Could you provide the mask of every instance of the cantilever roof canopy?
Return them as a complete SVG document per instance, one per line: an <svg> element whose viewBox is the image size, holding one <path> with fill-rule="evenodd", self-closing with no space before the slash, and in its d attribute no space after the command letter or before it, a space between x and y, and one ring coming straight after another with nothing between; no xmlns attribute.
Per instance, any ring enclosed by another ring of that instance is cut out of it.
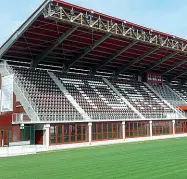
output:
<svg viewBox="0 0 187 179"><path fill-rule="evenodd" d="M170 79L185 79L187 75L187 40L182 39L168 34L163 33L147 28L116 18L96 12L92 10L73 5L60 0L46 0L29 18L2 46L0 50L0 58L7 60L11 65L28 66L33 69L37 68L58 69L56 70L72 71L81 70L92 74L103 73L110 73L117 76L121 74L132 73L141 75L149 71L159 73Z"/></svg>

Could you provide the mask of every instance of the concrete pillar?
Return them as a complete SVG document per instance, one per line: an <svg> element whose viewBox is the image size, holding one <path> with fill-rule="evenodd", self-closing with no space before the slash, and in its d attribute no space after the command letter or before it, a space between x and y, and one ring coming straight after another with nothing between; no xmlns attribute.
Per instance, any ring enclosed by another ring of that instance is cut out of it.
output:
<svg viewBox="0 0 187 179"><path fill-rule="evenodd" d="M89 143L91 146L92 138L92 122L89 122L88 125L88 133L89 135L88 134Z"/></svg>
<svg viewBox="0 0 187 179"><path fill-rule="evenodd" d="M24 129L24 124L20 124L20 129Z"/></svg>
<svg viewBox="0 0 187 179"><path fill-rule="evenodd" d="M152 120L149 121L150 127L150 136L152 139Z"/></svg>
<svg viewBox="0 0 187 179"><path fill-rule="evenodd" d="M125 139L125 132L126 134L125 127L125 121L122 121L122 136L124 141Z"/></svg>
<svg viewBox="0 0 187 179"><path fill-rule="evenodd" d="M43 145L46 145L44 146L49 147L50 143L50 124L45 124L43 130Z"/></svg>
<svg viewBox="0 0 187 179"><path fill-rule="evenodd" d="M175 135L175 120L172 120L172 123L173 135Z"/></svg>

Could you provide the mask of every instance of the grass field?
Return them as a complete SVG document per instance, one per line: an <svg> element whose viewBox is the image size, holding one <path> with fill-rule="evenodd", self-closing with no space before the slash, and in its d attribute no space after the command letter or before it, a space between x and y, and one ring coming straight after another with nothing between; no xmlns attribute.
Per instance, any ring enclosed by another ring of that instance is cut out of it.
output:
<svg viewBox="0 0 187 179"><path fill-rule="evenodd" d="M45 153L41 153L36 155L12 157L10 158L0 158L0 179L72 179L116 179L120 178L125 179L176 179L187 179L187 138L181 138L179 139L172 139L153 141L148 141L141 143L133 143L105 146L85 148Z"/></svg>

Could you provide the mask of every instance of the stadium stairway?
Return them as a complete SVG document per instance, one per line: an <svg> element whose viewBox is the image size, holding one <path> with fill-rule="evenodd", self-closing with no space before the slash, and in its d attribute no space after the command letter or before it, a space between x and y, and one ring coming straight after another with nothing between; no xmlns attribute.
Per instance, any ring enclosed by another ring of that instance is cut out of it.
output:
<svg viewBox="0 0 187 179"><path fill-rule="evenodd" d="M29 69L23 68L14 67L14 73L19 79L24 87L24 89L29 95L29 96L36 106L36 111L40 119L40 122L44 122L75 121L83 121L83 117L64 95L59 88L51 78L47 72L48 71L37 69L33 71Z"/></svg>
<svg viewBox="0 0 187 179"><path fill-rule="evenodd" d="M56 84L64 95L77 110L82 116L86 121L91 120L91 119L87 114L80 106L76 101L66 89L59 79L56 77L54 73L50 72L48 72L48 73L51 78Z"/></svg>
<svg viewBox="0 0 187 179"><path fill-rule="evenodd" d="M182 86L178 84L174 83L171 83L167 85L173 92L174 90L174 92L178 97L182 99L182 102L183 100L186 105L187 103L187 88L186 84L182 85Z"/></svg>
<svg viewBox="0 0 187 179"><path fill-rule="evenodd" d="M37 70L33 71L25 68L11 67L4 61L0 66L2 75L7 75L14 74L14 92L24 108L26 113L32 122L51 121L56 122L61 121L88 121L93 120L97 121L102 120L113 120L117 121L129 119L179 119L177 118L186 119L185 114L174 106L169 98L164 98L164 95L160 89L156 89L148 84L131 80L127 81L121 80L120 79L113 81L110 79L85 75L58 74L41 70ZM169 87L164 86L168 93L174 93ZM178 100L184 102L179 96L175 95Z"/></svg>
<svg viewBox="0 0 187 179"><path fill-rule="evenodd" d="M110 78L110 82L122 95L124 97L146 118L151 119L168 119L183 118L184 116L176 109L175 109L165 101L158 96L153 89L149 87L145 84L144 83L133 80L125 80L120 78L115 80L111 79Z"/></svg>
<svg viewBox="0 0 187 179"><path fill-rule="evenodd" d="M10 75L14 74L13 89L16 96L19 100L22 105L24 109L31 121L35 121L35 122L40 120L40 119L36 111L36 106L33 102L29 95L24 88L22 84L15 74L13 70L8 64L6 61L3 61L0 65L0 69L1 73L3 76Z"/></svg>
<svg viewBox="0 0 187 179"><path fill-rule="evenodd" d="M1 71L2 75L7 75L14 74L14 92L17 98L20 102L24 109L27 116L27 118L17 118L12 121L15 123L22 123L31 122L35 123L40 122L48 122L71 121L83 121L83 117L69 101L64 95L45 70L37 70L33 71L27 68L11 67L5 62L1 64Z"/></svg>
<svg viewBox="0 0 187 179"><path fill-rule="evenodd" d="M168 86L165 84L160 85L154 84L149 84L153 89L154 90L165 100L170 103L173 107L176 107L180 105L187 105L187 102L181 97L173 90Z"/></svg>
<svg viewBox="0 0 187 179"><path fill-rule="evenodd" d="M69 93L77 103L88 115L92 120L113 120L118 121L116 120L133 119L144 119L144 117L140 115L139 115L138 111L135 112L132 108L132 106L126 102L121 98L104 82L102 78L98 77L94 77L86 75L80 75L54 73L57 76L59 81L56 82L56 84L60 81L63 86Z"/></svg>
<svg viewBox="0 0 187 179"><path fill-rule="evenodd" d="M136 113L141 119L145 119L145 117L131 104L118 90L109 82L110 81L105 78L103 78L103 82L104 80L106 84L117 94L120 98L121 99Z"/></svg>
<svg viewBox="0 0 187 179"><path fill-rule="evenodd" d="M178 113L178 118L182 118L186 119L185 112L184 112L181 110L177 108L177 106L186 104L187 106L187 103L178 95L168 86L164 84L160 85L144 83L147 87L155 93L159 98L175 112L176 112L177 115Z"/></svg>

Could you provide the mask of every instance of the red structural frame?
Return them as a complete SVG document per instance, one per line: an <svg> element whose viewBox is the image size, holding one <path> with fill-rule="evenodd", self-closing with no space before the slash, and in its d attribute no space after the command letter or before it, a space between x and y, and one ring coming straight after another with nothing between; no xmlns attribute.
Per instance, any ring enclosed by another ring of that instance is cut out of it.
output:
<svg viewBox="0 0 187 179"><path fill-rule="evenodd" d="M98 141L107 140L122 139L122 123L120 122L101 122L97 123L92 123L92 141Z"/></svg>
<svg viewBox="0 0 187 179"><path fill-rule="evenodd" d="M40 8L42 8L47 1L45 1L37 10L9 39L2 47L5 49L6 45L8 46L5 51L6 51L2 56L3 59L10 61L12 65L21 65L29 67L33 58L31 56L38 57L46 49L52 45L54 41L58 40L59 36L66 33L66 32L73 27L71 23L55 21L44 17L42 11L37 14ZM94 30L90 28L78 27L72 34L68 36L64 42L53 49L46 57L38 67L41 68L59 68L60 70L64 63L69 61L74 54L78 54L93 45L93 42L98 40L106 34L101 31ZM92 66L98 65L108 57L115 54L125 47L132 43L132 39L112 35L97 46L81 59L76 62L72 67L75 69L89 70ZM106 65L103 66L100 70L108 73L117 72L124 65L126 65L134 60L138 59L143 55L155 48L154 44L145 43L144 41L140 41L129 48ZM93 10L74 5L60 0L55 0L52 2L62 4L65 9L73 9L78 12L93 12L94 15L101 16L104 20L108 20L119 23L124 22L129 27L134 27L140 30L145 30L151 33L153 33L165 38L173 38L185 43L187 42L186 40L166 33L164 33L148 28L126 21L126 20L113 17L97 12ZM158 62L174 52L174 49L168 49L161 46L155 51L133 65L125 72L130 73L138 73L153 63L158 61ZM152 69L160 73L164 73L168 67L169 68L187 58L187 54L180 51L178 53L159 64L159 65ZM176 74L180 71L186 69L187 63L182 64L184 65L179 65L168 75ZM34 19L31 24L28 22ZM61 51L63 45L63 53ZM38 15L34 18L33 18L36 14Z"/></svg>
<svg viewBox="0 0 187 179"><path fill-rule="evenodd" d="M50 140L50 145L56 145L60 144L75 143L88 142L88 124L86 123L66 123L64 124L51 124L50 131L50 135L49 142Z"/></svg>
<svg viewBox="0 0 187 179"><path fill-rule="evenodd" d="M150 128L149 121L127 121L125 124L125 137L128 138L142 137L146 137L150 136Z"/></svg>
<svg viewBox="0 0 187 179"><path fill-rule="evenodd" d="M187 133L187 120L176 120L175 123L175 132L176 134Z"/></svg>
<svg viewBox="0 0 187 179"><path fill-rule="evenodd" d="M3 140L4 146L7 146L9 142L17 142L21 141L20 132L20 125L15 125L13 126L8 126L10 127L6 126L0 126L0 147L2 146L2 142Z"/></svg>
<svg viewBox="0 0 187 179"><path fill-rule="evenodd" d="M166 135L173 134L173 124L171 120L166 120L168 121L152 121L152 134L153 136Z"/></svg>
<svg viewBox="0 0 187 179"><path fill-rule="evenodd" d="M159 74L148 72L146 75L146 80L148 83L157 84L162 84L163 82L163 78L161 74Z"/></svg>

